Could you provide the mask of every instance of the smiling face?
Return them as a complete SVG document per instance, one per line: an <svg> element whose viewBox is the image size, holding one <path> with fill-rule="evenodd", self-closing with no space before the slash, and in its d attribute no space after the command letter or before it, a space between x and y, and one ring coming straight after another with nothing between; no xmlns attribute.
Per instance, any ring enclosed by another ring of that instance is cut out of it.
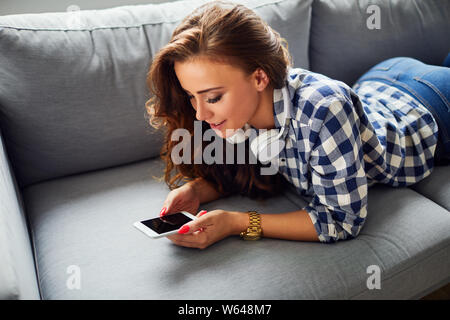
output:
<svg viewBox="0 0 450 320"><path fill-rule="evenodd" d="M250 77L246 77L243 71L228 64L213 62L204 58L198 58L188 62L175 62L174 69L181 86L189 97L191 104L196 111L196 120L205 121L213 125L225 121L219 128L212 127L220 137L225 138L231 136L234 130L241 128L247 123L257 127L271 126L273 122L273 89L268 85L269 81L266 74L260 69L255 71Z"/></svg>

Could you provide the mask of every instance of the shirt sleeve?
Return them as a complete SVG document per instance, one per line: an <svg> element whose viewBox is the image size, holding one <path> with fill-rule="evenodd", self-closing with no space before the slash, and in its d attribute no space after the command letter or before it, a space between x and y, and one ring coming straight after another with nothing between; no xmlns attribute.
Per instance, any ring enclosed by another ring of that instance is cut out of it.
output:
<svg viewBox="0 0 450 320"><path fill-rule="evenodd" d="M313 198L305 209L308 213L318 234L319 240L326 243L335 242L339 240L355 238L359 233L364 223L367 212L367 200L368 186L364 167L362 146L359 127L359 118L351 103L344 98L333 97L324 105L326 112L321 128L311 149L310 164L311 182L314 194Z"/></svg>

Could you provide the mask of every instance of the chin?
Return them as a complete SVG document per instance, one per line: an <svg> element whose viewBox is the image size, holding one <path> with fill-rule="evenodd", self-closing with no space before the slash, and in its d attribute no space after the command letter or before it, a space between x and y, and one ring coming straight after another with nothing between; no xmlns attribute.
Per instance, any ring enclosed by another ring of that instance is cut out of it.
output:
<svg viewBox="0 0 450 320"><path fill-rule="evenodd" d="M222 138L225 139L233 135L237 129L231 129L227 128L229 129L222 129L219 133L218 131L218 135Z"/></svg>
<svg viewBox="0 0 450 320"><path fill-rule="evenodd" d="M225 139L227 138L226 134L221 130L215 130L215 132L220 138Z"/></svg>
<svg viewBox="0 0 450 320"><path fill-rule="evenodd" d="M240 129L239 128L235 129L231 128L222 128L219 130L215 130L213 129L217 135L223 139L226 139L235 134L236 131Z"/></svg>

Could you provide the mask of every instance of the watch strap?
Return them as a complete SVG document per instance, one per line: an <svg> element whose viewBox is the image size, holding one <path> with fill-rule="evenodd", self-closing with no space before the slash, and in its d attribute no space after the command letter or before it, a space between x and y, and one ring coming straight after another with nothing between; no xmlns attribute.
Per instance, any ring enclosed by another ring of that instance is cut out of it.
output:
<svg viewBox="0 0 450 320"><path fill-rule="evenodd" d="M249 225L246 231L241 232L240 235L243 239L248 240L258 240L262 235L261 221L260 214L255 211L247 211L247 212L249 216Z"/></svg>

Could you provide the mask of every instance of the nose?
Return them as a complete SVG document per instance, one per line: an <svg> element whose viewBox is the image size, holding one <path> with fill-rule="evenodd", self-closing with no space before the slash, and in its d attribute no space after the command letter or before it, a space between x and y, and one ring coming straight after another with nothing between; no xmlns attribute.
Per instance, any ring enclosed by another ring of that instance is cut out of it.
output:
<svg viewBox="0 0 450 320"><path fill-rule="evenodd" d="M202 121L209 119L210 119L213 114L209 111L204 102L200 101L202 102L197 103L195 108L196 110L196 116L197 120Z"/></svg>

